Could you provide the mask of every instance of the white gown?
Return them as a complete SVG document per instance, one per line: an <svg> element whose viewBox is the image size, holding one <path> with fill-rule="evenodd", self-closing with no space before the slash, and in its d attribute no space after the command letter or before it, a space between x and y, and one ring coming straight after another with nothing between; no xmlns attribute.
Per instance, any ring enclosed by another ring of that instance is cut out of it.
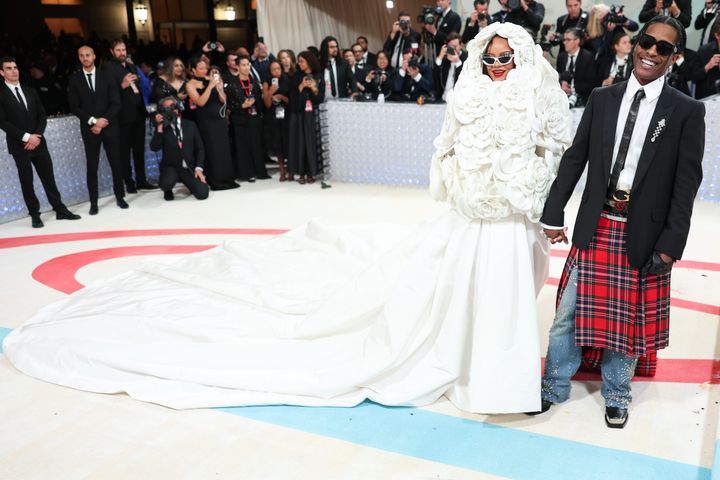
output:
<svg viewBox="0 0 720 480"><path fill-rule="evenodd" d="M42 380L102 394L124 392L137 399L176 408L190 408L269 404L353 406L367 399L386 405L426 405L445 395L461 410L484 413L532 412L540 408L540 355L535 298L548 276L548 246L537 223L538 201L516 201L525 184L508 182L506 197L497 197L503 186L502 173L491 177L490 201L469 190L473 175L486 176L482 168L515 168L514 178L532 178L536 163L554 175L558 160L542 120L534 142L479 168L463 160L462 133L477 126L473 119L457 121L452 103L433 159L432 188L434 195L450 205L446 214L411 229L390 226L330 228L312 222L303 228L264 240L240 240L177 260L147 262L142 268L95 284L45 308L5 338L3 348L9 360L22 372ZM498 33L530 37L517 26L494 26ZM476 63L484 46L475 39L468 50ZM513 81L528 84L520 61ZM507 108L499 104L489 115L501 114ZM528 197L543 197L548 192L539 190ZM510 37L516 52L522 47ZM543 178L543 189L553 179ZM465 71L457 84L461 89Z"/></svg>

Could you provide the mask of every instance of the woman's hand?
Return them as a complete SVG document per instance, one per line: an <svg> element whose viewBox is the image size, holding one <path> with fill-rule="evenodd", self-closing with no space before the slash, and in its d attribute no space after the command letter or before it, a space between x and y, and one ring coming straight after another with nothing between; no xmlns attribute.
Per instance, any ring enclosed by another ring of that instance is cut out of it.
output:
<svg viewBox="0 0 720 480"><path fill-rule="evenodd" d="M245 109L249 108L254 105L255 101L255 98L248 98L243 102L242 107L244 109Z"/></svg>

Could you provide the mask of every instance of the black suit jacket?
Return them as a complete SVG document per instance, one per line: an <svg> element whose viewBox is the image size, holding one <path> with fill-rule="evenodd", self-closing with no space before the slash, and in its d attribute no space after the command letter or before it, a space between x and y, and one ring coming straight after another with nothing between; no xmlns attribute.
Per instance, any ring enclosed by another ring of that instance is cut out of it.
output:
<svg viewBox="0 0 720 480"><path fill-rule="evenodd" d="M715 90L715 84L720 78L720 67L717 66L707 72L703 69L713 55L720 53L720 49L717 42L714 38L712 41L700 47L694 62L691 75L691 79L696 82L696 88L695 95L697 100L720 92Z"/></svg>
<svg viewBox="0 0 720 480"><path fill-rule="evenodd" d="M674 0L681 13L677 18L685 28L689 28L692 20L692 7L691 0ZM639 15L639 21L642 23L646 23L658 14L655 11L655 0L646 0Z"/></svg>
<svg viewBox="0 0 720 480"><path fill-rule="evenodd" d="M358 91L350 65L343 59L336 59L336 75L337 73L336 82L337 80L336 86L339 98L345 98L350 97L350 94ZM329 87L326 87L326 96L331 94Z"/></svg>
<svg viewBox="0 0 720 480"><path fill-rule="evenodd" d="M113 80L106 72L100 71L96 68L95 88L94 92L90 89L85 72L82 69L71 76L68 83L68 100L71 112L80 119L81 127L89 132L90 127L88 123L90 117L101 118L106 118L112 123L117 120L120 110L120 97L118 89Z"/></svg>
<svg viewBox="0 0 720 480"><path fill-rule="evenodd" d="M665 84L659 98L647 132L633 183L627 223L627 248L630 265L641 268L655 250L680 260L687 240L694 199L702 179L702 163L705 129L704 119L705 109L704 104L688 97ZM576 220L572 241L577 248L586 249L594 234L606 196L609 181L617 121L622 98L628 82L597 89L593 92L584 112L572 145L563 155L557 176L550 190L541 220L544 224L554 226L564 225L564 208L587 164L587 181ZM666 125L653 142L652 137L661 119L665 120Z"/></svg>
<svg viewBox="0 0 720 480"><path fill-rule="evenodd" d="M182 150L180 148L177 137L171 127L164 127L163 133L159 133L156 128L150 143L150 147L152 151L162 151L162 159L159 165L169 167L182 168L182 160L184 159L189 169L193 170L197 167L204 168L205 160L205 152L203 143L198 129L193 121L185 119L181 119L181 123L183 135Z"/></svg>
<svg viewBox="0 0 720 480"><path fill-rule="evenodd" d="M384 44L383 49L387 54L391 67L396 68L402 65L402 50L411 47L412 44L417 44L419 49L421 41L420 34L416 31L410 28L409 33L406 37L402 35L402 32L398 32L394 37L388 36ZM397 42L401 42L399 58L400 60L400 65L396 65L392 64L392 56L396 46Z"/></svg>
<svg viewBox="0 0 720 480"><path fill-rule="evenodd" d="M121 108L119 118L120 123L131 123L139 119L145 119L146 113L143 98L141 93L135 93L131 87L123 89L121 85L123 79L127 73L133 73L139 77L138 71L135 65L128 63L123 67L121 63L113 59L104 64L103 71L107 73L113 81L120 94ZM139 82L135 82L139 91Z"/></svg>
<svg viewBox="0 0 720 480"><path fill-rule="evenodd" d="M462 26L462 19L457 13L452 10L450 10L441 21L439 21L436 27L435 40L436 54L439 54L441 48L446 43L447 37L451 32L460 33Z"/></svg>
<svg viewBox="0 0 720 480"><path fill-rule="evenodd" d="M593 89L599 85L597 67L593 54L585 49L580 48L576 58L574 70L575 90L584 103L587 103L589 96ZM563 51L558 54L556 67L559 74L563 74L566 70L568 58L567 52Z"/></svg>
<svg viewBox="0 0 720 480"><path fill-rule="evenodd" d="M364 69L368 71L376 67L377 55L370 52L367 52L367 59L363 67Z"/></svg>
<svg viewBox="0 0 720 480"><path fill-rule="evenodd" d="M529 7L526 12L521 8L510 10L502 10L492 15L491 19L491 23L499 22L503 23L507 22L516 24L524 28L533 32L535 38L540 29L545 15L545 8L543 4L533 1L529 3Z"/></svg>
<svg viewBox="0 0 720 480"><path fill-rule="evenodd" d="M441 96L445 89L450 71L451 63L446 56L439 67L435 64L436 90L438 92L438 96ZM467 52L461 50L460 59L464 64L456 68L454 74L454 84L456 84L465 62L467 59Z"/></svg>
<svg viewBox="0 0 720 480"><path fill-rule="evenodd" d="M24 149L23 137L26 133L43 135L47 124L47 116L39 96L34 89L25 85L20 86L27 103L27 111L19 102L14 92L9 89L3 81L0 85L0 128L6 132L6 139L8 151L11 155L22 153ZM37 149L46 149L46 143L43 136Z"/></svg>

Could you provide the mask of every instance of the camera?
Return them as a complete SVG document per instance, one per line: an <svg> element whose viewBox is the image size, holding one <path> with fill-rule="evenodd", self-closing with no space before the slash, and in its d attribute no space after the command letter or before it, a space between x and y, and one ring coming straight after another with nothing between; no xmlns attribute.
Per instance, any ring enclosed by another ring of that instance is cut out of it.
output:
<svg viewBox="0 0 720 480"><path fill-rule="evenodd" d="M375 84L379 85L381 82L381 77L382 75L386 75L387 73L386 71L378 68L371 70L371 73L373 73L373 78L372 82Z"/></svg>
<svg viewBox="0 0 720 480"><path fill-rule="evenodd" d="M436 15L442 15L442 9L438 13L439 6L437 9L427 5L423 5L420 13L417 18L418 23L422 24L431 25L436 22Z"/></svg>
<svg viewBox="0 0 720 480"><path fill-rule="evenodd" d="M610 10L603 20L603 24L606 25L612 23L619 25L625 24L627 20L623 13L624 5L612 5Z"/></svg>
<svg viewBox="0 0 720 480"><path fill-rule="evenodd" d="M406 31L410 26L410 21L408 20L400 20L399 22L399 26L401 30Z"/></svg>
<svg viewBox="0 0 720 480"><path fill-rule="evenodd" d="M516 10L521 8L521 5L520 0L508 0L507 5L508 8L512 10Z"/></svg>
<svg viewBox="0 0 720 480"><path fill-rule="evenodd" d="M456 53L456 51L453 46L448 45L447 50L447 55L455 55Z"/></svg>
<svg viewBox="0 0 720 480"><path fill-rule="evenodd" d="M216 42L211 42L208 44L208 48L211 50L216 50L217 48L218 47Z"/></svg>
<svg viewBox="0 0 720 480"><path fill-rule="evenodd" d="M408 62L408 67L413 67L411 68L419 69L420 67L420 59L417 55L413 55Z"/></svg>
<svg viewBox="0 0 720 480"><path fill-rule="evenodd" d="M562 44L562 36L559 34L554 38L550 40L547 39L548 33L550 29L554 25L550 24L544 24L541 29L540 34L540 39L539 44L543 51L551 51L552 47L558 46Z"/></svg>
<svg viewBox="0 0 720 480"><path fill-rule="evenodd" d="M175 101L169 105L165 105L159 104L157 107L156 113L162 115L162 125L165 127L171 126L177 122L178 116L177 110L179 109L177 101Z"/></svg>

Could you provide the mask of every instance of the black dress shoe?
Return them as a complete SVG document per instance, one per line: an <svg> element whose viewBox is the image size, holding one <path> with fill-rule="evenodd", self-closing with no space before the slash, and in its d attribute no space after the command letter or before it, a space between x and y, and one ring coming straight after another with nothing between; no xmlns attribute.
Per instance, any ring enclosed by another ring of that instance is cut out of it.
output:
<svg viewBox="0 0 720 480"><path fill-rule="evenodd" d="M254 177L250 177L248 180L249 183L254 183L256 180L256 178Z"/></svg>
<svg viewBox="0 0 720 480"><path fill-rule="evenodd" d="M164 192L164 200L169 201L175 200L174 199L174 195L172 191L170 190Z"/></svg>
<svg viewBox="0 0 720 480"><path fill-rule="evenodd" d="M122 198L117 198L116 201L117 206L122 209L126 209L130 207L129 206L126 201Z"/></svg>
<svg viewBox="0 0 720 480"><path fill-rule="evenodd" d="M553 404L553 403L548 400L542 399L541 404L541 409L540 411L530 412L525 412L525 414L531 416L535 416L540 414L545 413L550 409Z"/></svg>
<svg viewBox="0 0 720 480"><path fill-rule="evenodd" d="M56 219L59 220L77 220L81 218L81 216L73 213L66 209L65 210L61 210L57 212L56 213Z"/></svg>
<svg viewBox="0 0 720 480"><path fill-rule="evenodd" d="M158 185L154 185L146 181L137 184L137 189L148 190L158 189L159 187Z"/></svg>
<svg viewBox="0 0 720 480"><path fill-rule="evenodd" d="M94 215L98 214L99 209L97 204L91 204L89 212L90 215Z"/></svg>
<svg viewBox="0 0 720 480"><path fill-rule="evenodd" d="M627 408L613 407L606 407L605 412L605 420L607 427L617 429L622 429L626 424L629 416Z"/></svg>
<svg viewBox="0 0 720 480"><path fill-rule="evenodd" d="M31 216L32 228L40 228L44 227L44 224L41 219L39 215L37 216Z"/></svg>
<svg viewBox="0 0 720 480"><path fill-rule="evenodd" d="M134 182L129 182L131 183L126 183L126 189L127 193L134 194L138 193L137 192L137 189Z"/></svg>

